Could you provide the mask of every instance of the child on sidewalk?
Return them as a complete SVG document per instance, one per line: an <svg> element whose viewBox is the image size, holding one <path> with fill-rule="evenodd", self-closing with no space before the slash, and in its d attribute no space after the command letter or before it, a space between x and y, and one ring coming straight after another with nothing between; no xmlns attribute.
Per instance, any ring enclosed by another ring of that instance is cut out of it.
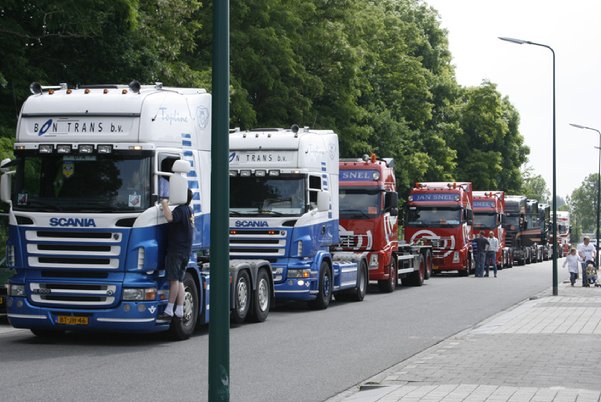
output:
<svg viewBox="0 0 601 402"><path fill-rule="evenodd" d="M576 249L572 248L566 258L563 264L564 268L567 264L570 274L570 278L571 286L573 287L577 278L578 273L580 264L576 253Z"/></svg>

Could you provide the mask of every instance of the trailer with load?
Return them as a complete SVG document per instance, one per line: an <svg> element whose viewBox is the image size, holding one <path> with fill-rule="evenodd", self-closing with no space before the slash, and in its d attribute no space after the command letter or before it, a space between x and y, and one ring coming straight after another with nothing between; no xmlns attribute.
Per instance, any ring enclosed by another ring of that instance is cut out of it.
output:
<svg viewBox="0 0 601 402"><path fill-rule="evenodd" d="M360 159L344 159L340 161L340 243L336 250L359 254L366 253L369 266L369 281L377 281L379 290L383 292L392 292L396 287L400 278L402 285L419 286L430 277L432 268L432 246L423 245L399 243L398 228L398 196L394 171L394 160L390 158L377 159L373 154L370 158L366 155Z"/></svg>
<svg viewBox="0 0 601 402"><path fill-rule="evenodd" d="M24 102L19 118L14 149L15 161L3 161L0 194L3 201L10 204L6 265L16 271L8 286L8 319L14 327L31 329L36 335L55 335L67 330L84 331L154 332L170 330L179 339L188 338L198 324L209 322L210 259L211 95L201 88L168 88L161 85L143 86L134 81L129 85L101 85L73 88L61 83L60 87L42 88L38 83L31 86L33 94ZM158 199L168 186L171 208L185 201L188 188L193 192L192 206L194 222L193 252L186 267L184 316L180 319L165 319L162 314L170 294L164 266L167 226ZM271 267L268 261L247 261L231 260L230 265L232 318L246 317L255 321L266 320L273 294Z"/></svg>
<svg viewBox="0 0 601 402"><path fill-rule="evenodd" d="M270 261L273 273L276 300L307 301L312 309L326 309L335 293L337 298L363 300L367 288L368 274L367 253L339 252L334 250L340 243L339 214L339 155L337 134L330 130L314 130L293 125L291 129L260 129L247 131L233 130L230 134L230 255L241 259Z"/></svg>
<svg viewBox="0 0 601 402"><path fill-rule="evenodd" d="M404 230L406 239L411 243L419 243L431 245L433 252L433 272L451 271L456 270L461 275L465 276L469 275L473 268L473 259L471 249L471 244L473 217L472 207L473 203L472 194L472 184L468 182L426 182L417 184L410 192L408 202L408 214Z"/></svg>

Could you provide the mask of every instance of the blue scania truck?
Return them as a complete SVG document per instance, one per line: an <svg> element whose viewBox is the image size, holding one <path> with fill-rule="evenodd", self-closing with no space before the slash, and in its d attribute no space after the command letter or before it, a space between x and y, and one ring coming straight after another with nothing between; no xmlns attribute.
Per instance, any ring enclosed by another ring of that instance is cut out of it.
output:
<svg viewBox="0 0 601 402"><path fill-rule="evenodd" d="M307 301L312 309L327 309L333 295L338 299L363 300L368 282L367 252L362 253L335 251L340 242L339 209L339 164L338 135L331 130L316 130L294 126L290 129L261 129L246 131L234 130L230 135L230 255L236 258L254 260L266 260L270 262L273 273L276 300L288 300Z"/></svg>
<svg viewBox="0 0 601 402"><path fill-rule="evenodd" d="M68 330L144 332L171 331L176 338L184 339L190 336L196 325L209 322L210 215L211 97L204 89L164 87L160 84L142 86L134 82L129 85L101 85L73 88L64 84L54 87L31 86L32 94L23 104L17 127L14 159L1 162L0 198L9 205L9 236L6 247L7 266L16 272L9 280L6 302L9 322L15 327L30 329L36 335L56 335ZM195 228L193 248L184 282L186 293L183 320L161 320L161 314L167 303L169 286L165 274L166 224L158 199L163 178L169 181L171 208L191 188ZM238 322L246 320L261 321L266 319L273 296L273 280L269 261L262 259L249 261L231 260L229 269L232 319ZM172 164L172 171L161 170Z"/></svg>

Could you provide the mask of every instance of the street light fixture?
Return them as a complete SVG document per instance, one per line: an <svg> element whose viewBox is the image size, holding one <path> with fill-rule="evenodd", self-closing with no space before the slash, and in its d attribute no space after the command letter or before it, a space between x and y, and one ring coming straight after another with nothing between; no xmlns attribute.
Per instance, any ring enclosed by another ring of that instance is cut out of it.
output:
<svg viewBox="0 0 601 402"><path fill-rule="evenodd" d="M525 44L543 47L549 49L552 54L552 62L553 72L552 76L553 98L553 137L552 141L553 155L552 171L553 175L552 193L552 200L553 220L552 225L554 242L553 243L553 295L558 295L558 288L557 251L557 211L556 188L556 122L555 79L555 52L550 46L543 44L520 39L505 37L499 37L499 39L516 44Z"/></svg>
<svg viewBox="0 0 601 402"><path fill-rule="evenodd" d="M596 230L596 244L595 263L598 268L599 266L599 255L598 255L600 236L600 224L601 198L601 131L594 128L589 127L576 124L570 123L571 126L582 129L594 131L599 134L599 147L594 148L600 149L599 156L598 178L597 189L597 207Z"/></svg>

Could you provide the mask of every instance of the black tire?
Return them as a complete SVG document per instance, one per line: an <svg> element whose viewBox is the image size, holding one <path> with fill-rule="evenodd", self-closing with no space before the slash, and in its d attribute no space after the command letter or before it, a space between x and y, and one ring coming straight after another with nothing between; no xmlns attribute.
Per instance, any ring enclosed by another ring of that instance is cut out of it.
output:
<svg viewBox="0 0 601 402"><path fill-rule="evenodd" d="M320 267L320 271L318 289L318 294L316 295L316 299L309 302L309 307L314 310L320 310L327 309L332 299L332 285L333 287L331 270L329 264L323 260Z"/></svg>
<svg viewBox="0 0 601 402"><path fill-rule="evenodd" d="M64 335L65 331L64 330L56 329L37 328L35 329L30 329L30 330L36 337L43 338L51 339L52 338L57 338L63 335Z"/></svg>
<svg viewBox="0 0 601 402"><path fill-rule="evenodd" d="M432 275L433 265L433 259L432 255L431 250L427 250L426 253L426 267L425 278L426 280L430 279Z"/></svg>
<svg viewBox="0 0 601 402"><path fill-rule="evenodd" d="M251 308L251 304L252 288L248 271L243 270L238 273L233 291L234 291L234 305L231 311L230 316L232 321L239 324L245 321Z"/></svg>
<svg viewBox="0 0 601 402"><path fill-rule="evenodd" d="M390 293L394 291L398 283L398 271L396 259L396 255L392 255L391 261L389 269L389 280L382 280L378 281L378 287L381 292L386 293Z"/></svg>
<svg viewBox="0 0 601 402"><path fill-rule="evenodd" d="M251 322L261 322L265 321L269 313L271 302L271 298L272 294L271 289L271 281L269 280L269 276L265 269L262 269L258 271L256 287L253 296L251 313L249 318Z"/></svg>
<svg viewBox="0 0 601 402"><path fill-rule="evenodd" d="M358 267L357 276L357 283L356 287L350 295L350 299L354 301L363 301L366 293L367 287L368 278L367 265L365 260L361 260Z"/></svg>
<svg viewBox="0 0 601 402"><path fill-rule="evenodd" d="M170 333L175 340L184 340L189 338L194 331L198 318L200 304L197 284L190 273L186 273L183 284L184 286L184 316L181 318L174 317L171 322Z"/></svg>
<svg viewBox="0 0 601 402"><path fill-rule="evenodd" d="M423 254L420 254L419 259L419 266L418 270L410 274L405 281L409 286L422 286L424 281L425 276L426 264Z"/></svg>

